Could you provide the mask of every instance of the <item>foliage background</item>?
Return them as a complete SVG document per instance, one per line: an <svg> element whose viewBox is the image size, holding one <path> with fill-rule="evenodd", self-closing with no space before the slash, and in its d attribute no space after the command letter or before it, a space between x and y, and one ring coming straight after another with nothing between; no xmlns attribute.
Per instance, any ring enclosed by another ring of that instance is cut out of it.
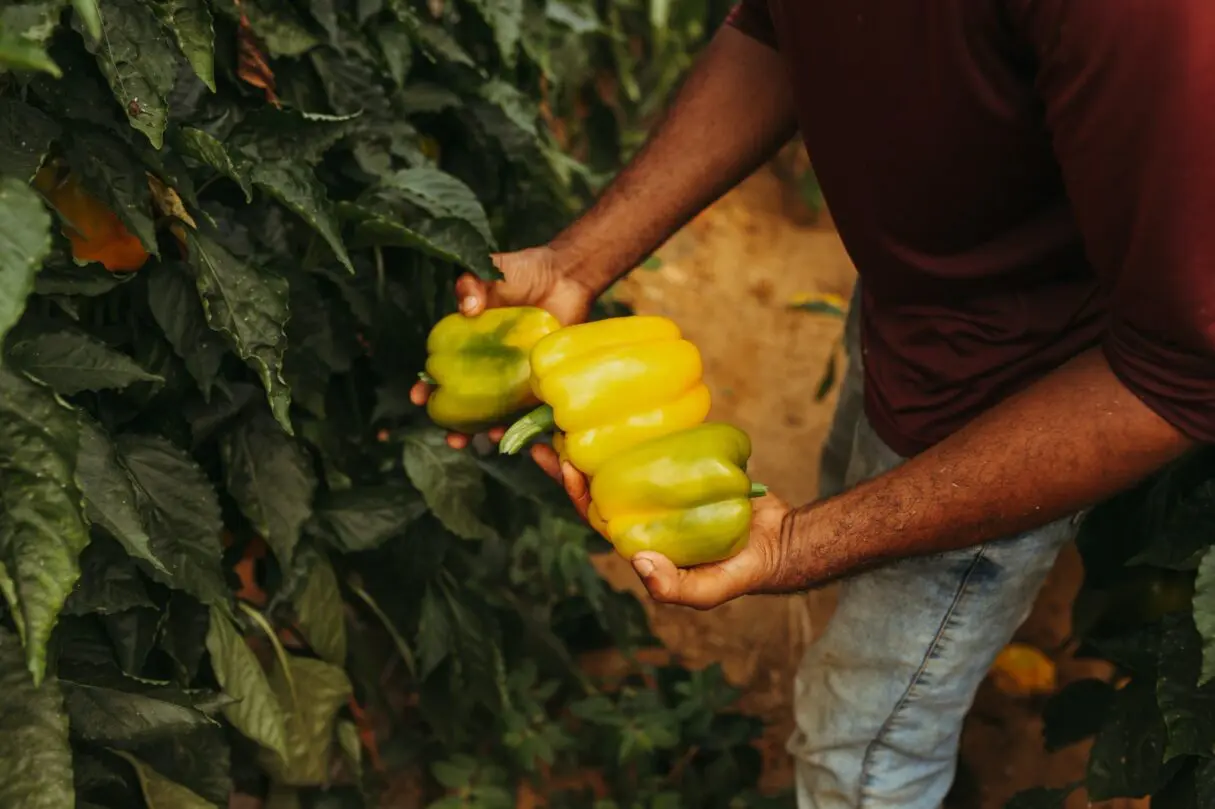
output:
<svg viewBox="0 0 1215 809"><path fill-rule="evenodd" d="M591 679L577 661L584 651L613 647L628 653L653 643L638 602L606 588L588 561L594 538L532 467L484 452L452 452L407 397L430 325L453 308L449 282L463 269L492 276L489 251L531 245L552 235L627 151L720 9L697 3L601 4L504 0L418 4L397 0L38 0L0 8L0 593L0 806L29 807L224 807L234 792L262 797L270 807L423 806L509 807L542 796L549 806L642 807L757 805L756 721L725 710L735 697L718 672L633 664L613 683ZM86 218L113 212L151 257L134 273L74 260L68 234L84 225L31 181L40 168L71 174L94 199Z"/></svg>

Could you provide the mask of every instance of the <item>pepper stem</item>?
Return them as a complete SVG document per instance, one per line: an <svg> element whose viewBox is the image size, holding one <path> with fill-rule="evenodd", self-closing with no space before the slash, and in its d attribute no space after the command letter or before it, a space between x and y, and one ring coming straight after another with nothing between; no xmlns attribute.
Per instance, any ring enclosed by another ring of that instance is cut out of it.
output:
<svg viewBox="0 0 1215 809"><path fill-rule="evenodd" d="M499 444L500 453L510 455L515 454L534 438L553 429L555 425L552 407L546 404L538 407L514 422L505 432Z"/></svg>
<svg viewBox="0 0 1215 809"><path fill-rule="evenodd" d="M753 498L765 496L768 492L768 487L764 484L752 481L748 497Z"/></svg>
<svg viewBox="0 0 1215 809"><path fill-rule="evenodd" d="M423 371L418 373L418 378L423 382L429 385L433 386L437 386L437 381L425 371Z"/></svg>

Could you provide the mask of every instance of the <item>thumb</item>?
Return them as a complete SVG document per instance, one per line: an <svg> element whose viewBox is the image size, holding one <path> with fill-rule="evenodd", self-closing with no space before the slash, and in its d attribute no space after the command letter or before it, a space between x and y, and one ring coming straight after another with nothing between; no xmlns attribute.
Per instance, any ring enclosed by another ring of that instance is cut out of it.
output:
<svg viewBox="0 0 1215 809"><path fill-rule="evenodd" d="M710 609L743 594L736 577L732 574L727 566L717 563L682 569L677 567L665 556L652 552L643 552L633 556L632 565L652 598L661 603L678 604L700 610Z"/></svg>
<svg viewBox="0 0 1215 809"><path fill-rule="evenodd" d="M475 316L485 310L490 303L490 286L472 273L464 273L456 280L455 289L461 313L466 316Z"/></svg>

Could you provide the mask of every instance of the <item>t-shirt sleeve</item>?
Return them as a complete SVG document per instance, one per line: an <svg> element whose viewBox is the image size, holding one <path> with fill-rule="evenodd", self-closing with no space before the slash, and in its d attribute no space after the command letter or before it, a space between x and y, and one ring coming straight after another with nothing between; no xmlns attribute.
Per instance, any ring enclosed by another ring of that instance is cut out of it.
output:
<svg viewBox="0 0 1215 809"><path fill-rule="evenodd" d="M776 37L773 23L768 6L767 0L741 0L734 6L725 23L752 37L772 47L776 47Z"/></svg>
<svg viewBox="0 0 1215 809"><path fill-rule="evenodd" d="M1085 247L1109 297L1109 324L1104 350L1112 370L1131 391L1168 422L1197 442L1215 442L1215 0L1022 0L1028 32L1038 54L1038 83L1045 105L1046 120Z"/></svg>

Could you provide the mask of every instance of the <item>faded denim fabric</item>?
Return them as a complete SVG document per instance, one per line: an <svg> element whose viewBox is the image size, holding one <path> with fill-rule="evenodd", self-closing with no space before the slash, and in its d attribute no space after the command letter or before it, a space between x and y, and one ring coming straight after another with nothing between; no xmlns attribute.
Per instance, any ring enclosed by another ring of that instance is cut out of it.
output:
<svg viewBox="0 0 1215 809"><path fill-rule="evenodd" d="M954 780L962 721L993 661L1026 617L1062 546L1072 537L1078 518L1067 518L1020 536L956 552L905 560L850 578L840 584L838 607L822 637L808 649L794 685L797 729L787 745L796 762L798 809L938 809ZM825 498L895 467L904 461L879 439L862 414L862 363L858 335L859 307L855 293L846 329L849 363L834 422L823 452L821 494Z"/></svg>

